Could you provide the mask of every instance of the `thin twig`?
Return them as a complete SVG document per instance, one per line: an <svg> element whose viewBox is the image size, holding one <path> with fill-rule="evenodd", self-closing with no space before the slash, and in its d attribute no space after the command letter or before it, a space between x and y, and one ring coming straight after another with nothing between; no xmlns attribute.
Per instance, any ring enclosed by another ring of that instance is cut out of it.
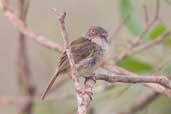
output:
<svg viewBox="0 0 171 114"><path fill-rule="evenodd" d="M28 57L28 53L27 43L24 37L26 36L23 33L19 32L19 40L17 57L18 73L18 82L21 92L27 96L29 100L22 105L21 106L20 113L25 114L32 114L33 102L33 100L32 100L35 94L35 88L33 84L32 85L31 75L30 64ZM28 3L26 8L25 6L25 2L26 3L28 2L25 0L16 0L16 14L20 20L22 20L26 25L26 20L27 12L24 11L27 9L28 12L28 9L29 4Z"/></svg>
<svg viewBox="0 0 171 114"><path fill-rule="evenodd" d="M105 64L103 67L111 72L112 72L117 75L128 76L135 76L139 77L140 76L136 74L128 71L120 67L109 64ZM171 96L171 90L162 86L162 85L154 83L143 83L145 86L150 88L158 93L168 96L168 97Z"/></svg>
<svg viewBox="0 0 171 114"><path fill-rule="evenodd" d="M136 47L137 48L142 47L147 44L141 44L140 41L148 32L155 23L159 20L160 6L160 0L157 0L156 3L156 11L155 15L153 19L150 23L148 23L144 30L140 35L138 38L139 39L134 39L132 40L130 45L128 45L128 47L121 52L117 58L117 64L125 58L137 52L139 52L142 50L140 49L139 48L138 51L133 51L133 49L137 50ZM154 46L152 45L153 46L148 46L150 47ZM134 42L136 43L131 43ZM143 50L143 48L141 49ZM129 54L130 53L132 54Z"/></svg>
<svg viewBox="0 0 171 114"><path fill-rule="evenodd" d="M96 79L99 80L104 80L111 83L119 82L126 83L154 83L159 84L165 87L166 88L171 89L171 82L167 77L161 76L152 76L154 75L146 76L140 76L124 75L114 75L110 76L108 75L100 74L96 76Z"/></svg>
<svg viewBox="0 0 171 114"><path fill-rule="evenodd" d="M62 101L74 99L74 94L62 93L64 94L59 94L57 97L56 95L51 97L48 99L44 101L43 102L40 98L40 95L35 96L33 99L31 99L25 96L10 97L4 96L0 96L0 106L5 105L9 105L7 106L12 105L19 105L23 106L24 104L28 102L41 103L47 103L51 102L52 103L58 101Z"/></svg>
<svg viewBox="0 0 171 114"><path fill-rule="evenodd" d="M66 12L64 12L57 15L57 16L60 23L60 26L62 35L64 42L64 48L66 52L70 63L71 69L72 78L76 86L80 85L79 79L77 77L78 74L77 71L75 64L75 61L74 61L70 46L69 41L68 34L65 27L65 22ZM55 12L57 11L55 10L54 10Z"/></svg>
<svg viewBox="0 0 171 114"><path fill-rule="evenodd" d="M9 10L8 9L8 0L0 0L0 9L1 7L3 11Z"/></svg>
<svg viewBox="0 0 171 114"><path fill-rule="evenodd" d="M7 0L0 0L0 8L2 9L3 13L7 18L12 25L13 23L13 27L14 25L18 30L29 38L33 40L37 43L49 49L55 50L59 52L63 52L63 47L58 44L51 41L47 38L41 35L39 35L33 32L30 27L29 27L25 24L17 17L13 14L13 12L8 9L8 7Z"/></svg>
<svg viewBox="0 0 171 114"><path fill-rule="evenodd" d="M109 41L112 41L115 37L115 40L122 29L127 20L129 16L124 17L126 18L121 19L121 20L116 28L112 34L109 38Z"/></svg>
<svg viewBox="0 0 171 114"><path fill-rule="evenodd" d="M145 29L139 37L139 38L143 38L146 34L151 28L158 20L159 18L160 8L160 4L159 0L156 0L156 10L155 15L152 21L147 25Z"/></svg>
<svg viewBox="0 0 171 114"><path fill-rule="evenodd" d="M168 31L163 34L163 35L156 39L152 41L145 43L142 44L137 46L138 47L134 47L126 49L120 54L120 57L119 55L116 61L117 64L119 64L123 59L127 57L135 54L139 52L141 52L152 47L156 46L156 45L161 43L165 38L171 34L171 31Z"/></svg>
<svg viewBox="0 0 171 114"><path fill-rule="evenodd" d="M153 91L148 91L150 92L147 92L139 97L134 101L133 100L133 104L132 102L130 106L129 106L127 111L118 113L119 114L135 114L139 111L144 109L146 107L152 102L159 97L160 94Z"/></svg>
<svg viewBox="0 0 171 114"><path fill-rule="evenodd" d="M153 91L149 91L145 93L144 94L137 98L135 98L137 99L132 102L134 103L131 103L131 106L130 104L127 110L123 112L123 111L117 114L134 114L146 108L148 105L159 97L160 93ZM161 66L159 64L159 66L155 71L153 74L155 75L160 74L159 71L161 70Z"/></svg>
<svg viewBox="0 0 171 114"><path fill-rule="evenodd" d="M149 22L149 17L147 4L145 3L148 1L144 0L143 8L144 10L144 12L145 22L147 26Z"/></svg>
<svg viewBox="0 0 171 114"><path fill-rule="evenodd" d="M89 93L92 93L92 89L95 82L94 80L90 80L86 82L85 87L82 88L79 80L79 76L77 71L74 59L72 54L70 45L69 44L69 39L65 26L65 19L66 13L64 13L66 12L62 13L58 15L58 19L60 23L61 32L64 40L64 44L65 50L67 54L71 68L71 77L74 83L76 89L76 93L78 105L77 114L86 114L86 113L88 109L89 104L90 104L92 94L90 97Z"/></svg>
<svg viewBox="0 0 171 114"><path fill-rule="evenodd" d="M129 56L135 54L139 52L141 52L147 49L155 46L156 45L161 43L165 38L171 34L171 31L168 31L166 32L160 37L155 40L154 40L150 42L144 43L144 44L137 47L133 49L131 49L133 50L129 52L127 56Z"/></svg>
<svg viewBox="0 0 171 114"><path fill-rule="evenodd" d="M156 9L155 18L158 19L159 19L160 9L160 0L156 0Z"/></svg>

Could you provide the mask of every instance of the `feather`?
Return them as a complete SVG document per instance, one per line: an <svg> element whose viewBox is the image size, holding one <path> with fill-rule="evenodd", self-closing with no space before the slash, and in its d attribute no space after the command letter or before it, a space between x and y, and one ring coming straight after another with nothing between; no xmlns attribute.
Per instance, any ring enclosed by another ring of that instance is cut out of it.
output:
<svg viewBox="0 0 171 114"><path fill-rule="evenodd" d="M80 39L79 37L79 39L72 42L71 45L71 49L74 59L75 63L77 64L81 61L89 56L93 56L97 55L94 53L97 52L98 49L100 49L100 46L95 43L91 42L91 40L83 38L82 36ZM66 52L65 51L60 59L59 64L59 72L61 73L69 69L70 67L67 55L66 56Z"/></svg>

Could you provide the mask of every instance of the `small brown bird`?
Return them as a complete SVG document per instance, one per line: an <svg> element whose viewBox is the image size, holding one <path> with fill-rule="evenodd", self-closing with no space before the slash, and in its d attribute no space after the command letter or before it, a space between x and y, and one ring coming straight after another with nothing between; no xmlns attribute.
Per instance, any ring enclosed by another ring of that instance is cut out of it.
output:
<svg viewBox="0 0 171 114"><path fill-rule="evenodd" d="M73 55L79 75L83 77L86 77L93 73L98 67L101 63L107 51L109 46L108 35L107 31L103 28L98 26L91 26L86 34L82 37L72 42L71 43L71 51ZM52 86L58 76L63 73L69 72L70 68L69 61L66 52L64 52L61 57L59 63L58 70L54 76L52 78L49 84L42 97L42 99L44 99L48 91Z"/></svg>

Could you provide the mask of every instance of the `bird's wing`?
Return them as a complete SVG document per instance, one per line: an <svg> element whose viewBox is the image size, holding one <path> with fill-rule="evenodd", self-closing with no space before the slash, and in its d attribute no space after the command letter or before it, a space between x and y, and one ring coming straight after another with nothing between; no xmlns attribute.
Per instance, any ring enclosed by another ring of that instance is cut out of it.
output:
<svg viewBox="0 0 171 114"><path fill-rule="evenodd" d="M96 50L97 46L96 44L87 39L80 37L82 38L80 38L76 40L71 43L71 48L75 63L77 64L79 62L83 59L89 56ZM62 72L69 69L70 67L67 55L66 56L66 52L65 51L60 59L59 64L59 72Z"/></svg>

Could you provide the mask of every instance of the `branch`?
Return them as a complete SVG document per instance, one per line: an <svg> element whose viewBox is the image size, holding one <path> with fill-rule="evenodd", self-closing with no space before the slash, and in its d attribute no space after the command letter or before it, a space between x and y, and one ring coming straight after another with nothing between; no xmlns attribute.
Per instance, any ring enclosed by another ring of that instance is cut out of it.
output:
<svg viewBox="0 0 171 114"><path fill-rule="evenodd" d="M65 21L64 21L66 16L66 12L62 13L61 13L57 15L58 19L60 23L61 32L63 37L64 43L64 47L68 57L71 68L71 76L73 80L76 87L78 87L79 86L80 88L80 81L79 83L78 75L75 63L73 56L71 52L71 48L69 44L69 40L67 32L65 26ZM57 11L55 10L54 10L55 12Z"/></svg>
<svg viewBox="0 0 171 114"><path fill-rule="evenodd" d="M120 77L120 75L124 76L128 76L141 77L139 75L135 74L124 69L120 67L115 66L110 64L105 64L103 67L109 71L115 74L118 74ZM143 83L145 86L150 88L156 92L159 93L163 94L169 97L170 95L171 97L171 89L169 89L165 87L164 88L161 84L153 83ZM143 77L147 78L149 77L145 76ZM166 78L168 77L163 77ZM166 80L168 80L167 78Z"/></svg>
<svg viewBox="0 0 171 114"><path fill-rule="evenodd" d="M60 45L49 40L47 40L49 39L41 35L39 35L35 33L21 20L13 14L13 12L8 9L8 7L7 0L0 0L0 8L2 9L3 13L7 18L12 25L13 23L13 27L14 25L17 29L18 30L22 33L27 36L31 39L35 41L37 43L49 49L55 50L60 52L64 52L63 51L62 45L61 47Z"/></svg>
<svg viewBox="0 0 171 114"><path fill-rule="evenodd" d="M76 89L76 93L78 105L77 114L86 114L86 113L88 109L88 107L90 103L92 94L89 93L92 93L92 89L94 84L95 84L95 81L93 80L87 80L89 81L85 82L85 86L82 88L79 80L79 76L77 71L74 59L72 54L70 45L69 44L69 39L65 26L65 21L64 21L66 16L66 12L65 12L63 13L62 13L58 15L57 14L58 18L58 19L60 23L61 32L64 40L64 44L65 50L67 54L69 61L71 69L71 77L74 83ZM55 12L57 11L55 10L54 10Z"/></svg>
<svg viewBox="0 0 171 114"><path fill-rule="evenodd" d="M159 13L160 9L160 0L156 0L156 10L153 20L147 25L145 29L140 36L140 38L143 38L145 35L151 28L158 20L159 19L159 15L160 11Z"/></svg>
<svg viewBox="0 0 171 114"><path fill-rule="evenodd" d="M146 76L140 76L124 75L112 75L112 76L101 74L100 76L100 74L96 76L97 81L98 80L102 80L112 83L118 82L127 83L154 83L159 84L165 87L166 88L171 89L171 82L167 77L161 76L152 76L154 75Z"/></svg>
<svg viewBox="0 0 171 114"><path fill-rule="evenodd" d="M32 100L35 95L35 87L32 83L31 76L30 64L28 57L28 53L27 43L24 37L26 36L24 34L19 32L19 39L17 58L18 76L18 84L20 89L22 93L26 95L28 98L27 102L26 102L21 106L20 113L25 114L32 114L33 104L34 104L33 100ZM29 5L29 0L16 0L16 14L20 20L22 20L25 25L26 22L26 18Z"/></svg>
<svg viewBox="0 0 171 114"><path fill-rule="evenodd" d="M160 0L156 0L156 11L154 19L155 17L155 19L159 19L160 9Z"/></svg>
<svg viewBox="0 0 171 114"><path fill-rule="evenodd" d="M119 114L134 114L141 110L142 110L146 107L152 102L159 97L160 94L153 91L149 91L151 92L148 92L137 98L135 99L137 100L133 101L133 104L132 102L130 106L129 106L127 111L118 113Z"/></svg>
<svg viewBox="0 0 171 114"><path fill-rule="evenodd" d="M118 25L117 27L109 38L109 42L111 42L115 37L115 40L122 29L127 20L129 16L124 17L126 18L121 19L121 20Z"/></svg>
<svg viewBox="0 0 171 114"><path fill-rule="evenodd" d="M131 50L133 51L128 52L128 53L127 57L128 56L135 54L139 52L141 52L154 46L161 43L165 38L171 34L171 31L168 31L166 32L160 37L150 42L145 43L133 49Z"/></svg>
<svg viewBox="0 0 171 114"><path fill-rule="evenodd" d="M163 35L156 39L150 42L145 43L137 46L135 47L131 47L133 46L126 48L128 49L123 50L123 52L121 52L121 53L118 57L117 61L116 61L118 65L124 58L126 58L127 57L143 51L155 46L161 43L165 38L171 34L171 31L168 31L163 34Z"/></svg>
<svg viewBox="0 0 171 114"><path fill-rule="evenodd" d="M156 11L155 15L153 19L150 23L148 23L144 30L137 39L134 39L132 40L130 45L128 45L128 47L121 52L117 58L117 64L125 58L129 56L134 54L135 53L142 51L147 48L150 48L159 43L154 43L154 45L151 41L148 45L148 43L146 44L141 44L140 41L148 32L151 28L159 19L160 5L160 1L158 0L156 2ZM150 44L151 42L152 44L152 45ZM147 17L147 14L146 15ZM137 48L139 49L136 49Z"/></svg>
<svg viewBox="0 0 171 114"><path fill-rule="evenodd" d="M145 3L148 1L144 0L144 2L143 6L145 19L145 24L148 25L149 21L149 17L147 4Z"/></svg>
<svg viewBox="0 0 171 114"><path fill-rule="evenodd" d="M22 105L28 102L32 102L40 104L38 103L47 103L51 102L52 103L58 101L65 101L69 100L74 99L74 94L68 94L62 93L64 94L60 94L57 96L55 95L51 97L45 101L43 101L40 99L40 95L35 96L33 99L31 99L27 97L23 96L11 97L4 96L0 96L0 106L5 105L9 105L7 106L12 105L19 105L24 106Z"/></svg>

